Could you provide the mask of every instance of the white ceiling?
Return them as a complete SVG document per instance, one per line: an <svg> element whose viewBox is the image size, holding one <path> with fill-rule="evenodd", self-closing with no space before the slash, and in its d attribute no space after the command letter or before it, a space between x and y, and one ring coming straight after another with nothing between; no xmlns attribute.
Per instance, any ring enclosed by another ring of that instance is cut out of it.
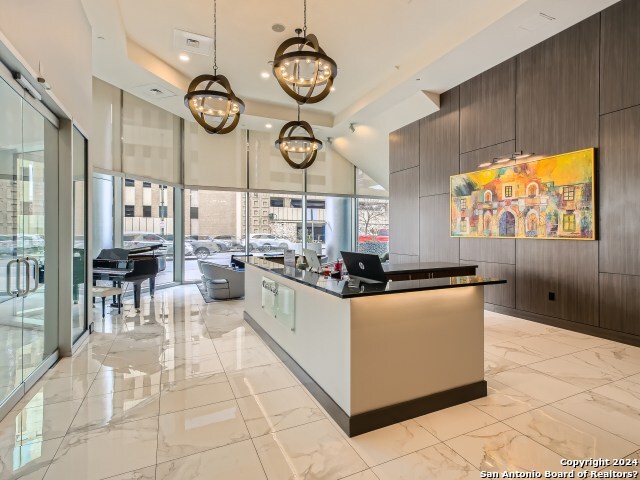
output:
<svg viewBox="0 0 640 480"><path fill-rule="evenodd" d="M438 98L421 92L441 93L612 4L617 0L351 0L308 0L308 31L317 35L321 46L338 64L339 73L335 83L336 91L319 104L302 107L303 117L319 128L319 138L334 137L333 147L383 185L388 185L388 132L438 110ZM213 0L82 0L94 30L94 75L133 94L140 85L157 84L177 95L152 102L189 120L190 116L181 99L192 76L211 71L212 57L191 54L189 63L180 62L172 41L175 28L207 36L213 35ZM248 104L242 123L248 128L264 129L267 122L274 128L295 117L295 102L281 90L273 76L263 80L260 73L272 71L269 63L278 45L302 24L302 0L218 0L218 72L228 76L236 94ZM285 32L275 34L270 27L275 23L286 25ZM556 18L552 21L542 19L540 12ZM357 123L355 134L348 129L350 123Z"/></svg>

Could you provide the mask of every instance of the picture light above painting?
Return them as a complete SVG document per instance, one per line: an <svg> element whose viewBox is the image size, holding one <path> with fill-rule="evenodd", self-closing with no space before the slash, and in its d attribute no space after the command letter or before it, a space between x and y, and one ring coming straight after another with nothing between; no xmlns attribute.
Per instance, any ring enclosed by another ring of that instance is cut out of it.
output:
<svg viewBox="0 0 640 480"><path fill-rule="evenodd" d="M531 161L452 176L451 180L450 216L451 220L450 231L452 237L469 238L512 238L533 239L596 240L595 181L595 152L592 148Z"/></svg>

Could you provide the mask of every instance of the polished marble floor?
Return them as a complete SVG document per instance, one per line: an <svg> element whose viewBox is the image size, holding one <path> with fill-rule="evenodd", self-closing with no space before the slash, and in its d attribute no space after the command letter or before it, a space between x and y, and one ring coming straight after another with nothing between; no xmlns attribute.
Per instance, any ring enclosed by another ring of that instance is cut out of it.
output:
<svg viewBox="0 0 640 480"><path fill-rule="evenodd" d="M346 437L296 379L242 319L243 301L205 304L195 285L157 291L155 299L144 298L142 311L137 314L129 303L122 314L96 321L97 331L75 357L62 359L0 423L0 479L176 479L255 480L320 479L381 480L420 479L480 479L480 470L568 470L559 463L562 458L637 458L640 454L640 349L489 312L485 313L485 369L490 392L487 397L352 438Z"/></svg>

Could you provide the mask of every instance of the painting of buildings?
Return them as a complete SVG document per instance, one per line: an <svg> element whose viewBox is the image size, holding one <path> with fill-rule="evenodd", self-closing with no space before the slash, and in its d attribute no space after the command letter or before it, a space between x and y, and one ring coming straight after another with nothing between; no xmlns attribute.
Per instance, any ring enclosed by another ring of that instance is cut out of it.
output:
<svg viewBox="0 0 640 480"><path fill-rule="evenodd" d="M562 239L596 240L594 193L594 148L522 163L457 175L451 177L451 237L499 238Z"/></svg>

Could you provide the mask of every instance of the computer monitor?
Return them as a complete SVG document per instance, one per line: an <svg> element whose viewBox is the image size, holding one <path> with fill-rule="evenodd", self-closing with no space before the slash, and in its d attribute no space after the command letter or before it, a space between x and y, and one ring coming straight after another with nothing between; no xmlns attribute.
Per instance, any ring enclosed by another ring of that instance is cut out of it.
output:
<svg viewBox="0 0 640 480"><path fill-rule="evenodd" d="M387 283L387 278L382 266L380 259L377 255L352 252L346 252L342 251L341 254L346 267L349 274L350 278L359 280L365 283Z"/></svg>
<svg viewBox="0 0 640 480"><path fill-rule="evenodd" d="M321 268L322 268L316 251L309 249L303 249L303 253L307 263L309 266L309 270L316 272L320 272Z"/></svg>

